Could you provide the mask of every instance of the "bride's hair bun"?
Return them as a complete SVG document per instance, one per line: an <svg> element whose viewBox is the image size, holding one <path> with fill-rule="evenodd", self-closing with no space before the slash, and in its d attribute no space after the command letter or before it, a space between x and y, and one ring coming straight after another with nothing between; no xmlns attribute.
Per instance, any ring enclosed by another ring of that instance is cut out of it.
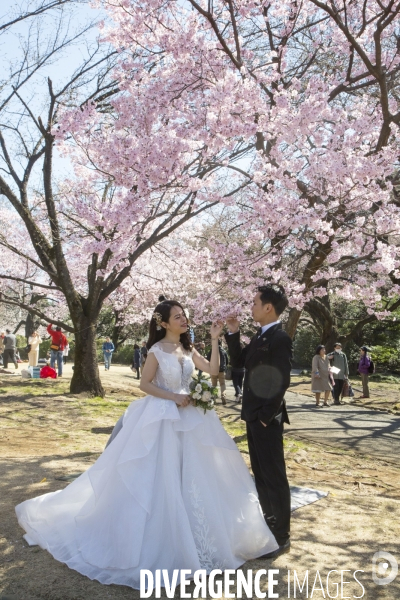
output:
<svg viewBox="0 0 400 600"><path fill-rule="evenodd" d="M158 302L162 302L166 301L166 297L164 295L160 295L158 298Z"/></svg>

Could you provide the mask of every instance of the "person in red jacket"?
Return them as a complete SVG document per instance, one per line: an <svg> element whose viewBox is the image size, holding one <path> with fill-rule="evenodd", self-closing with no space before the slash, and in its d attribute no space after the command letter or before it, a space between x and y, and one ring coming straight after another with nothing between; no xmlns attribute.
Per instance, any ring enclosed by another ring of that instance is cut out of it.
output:
<svg viewBox="0 0 400 600"><path fill-rule="evenodd" d="M68 343L68 340L62 332L61 327L57 326L55 330L53 328L51 324L48 324L47 331L52 339L52 343L50 347L51 352L50 361L50 366L55 369L55 364L57 361L58 375L61 378L63 367L63 352Z"/></svg>

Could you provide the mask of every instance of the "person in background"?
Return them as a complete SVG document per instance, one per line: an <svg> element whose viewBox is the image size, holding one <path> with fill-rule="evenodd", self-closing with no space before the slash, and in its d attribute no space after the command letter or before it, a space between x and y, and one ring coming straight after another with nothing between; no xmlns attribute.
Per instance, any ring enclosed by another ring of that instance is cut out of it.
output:
<svg viewBox="0 0 400 600"><path fill-rule="evenodd" d="M312 391L315 395L316 402L316 406L320 406L320 399L322 392L324 395L324 399L323 406L330 406L328 401L332 388L330 381L330 366L328 357L326 356L325 345L318 345L312 361L312 380L311 387Z"/></svg>
<svg viewBox="0 0 400 600"><path fill-rule="evenodd" d="M194 344L195 339L195 335L193 327L190 326L188 330L189 337L192 344Z"/></svg>
<svg viewBox="0 0 400 600"><path fill-rule="evenodd" d="M57 326L55 330L53 329L52 324L48 324L47 331L52 338L52 342L50 348L51 353L50 358L50 366L54 369L57 362L58 377L62 377L63 367L63 352L65 347L68 343L67 339L62 332L61 327Z"/></svg>
<svg viewBox="0 0 400 600"><path fill-rule="evenodd" d="M33 367L38 365L39 353L39 346L42 340L39 335L38 331L34 331L30 337L29 335L28 342L29 346L30 344L30 349L28 353L29 366Z"/></svg>
<svg viewBox="0 0 400 600"><path fill-rule="evenodd" d="M334 396L334 405L341 405L340 399L341 393L343 389L344 380L348 378L349 373L347 357L342 351L342 347L341 343L336 343L334 346L334 352L327 355L330 361L331 367L335 367L340 370L337 373L333 372L334 384L333 394Z"/></svg>
<svg viewBox="0 0 400 600"><path fill-rule="evenodd" d="M368 354L369 350L366 346L360 347L360 358L358 366L358 371L361 376L362 383L363 389L363 395L359 398L369 398L370 396L368 381L369 373L369 369L371 364L371 360Z"/></svg>
<svg viewBox="0 0 400 600"><path fill-rule="evenodd" d="M189 311L186 307L184 310L184 312L188 322L188 333L191 343L194 344L195 339L195 335L193 327L189 325L190 317Z"/></svg>
<svg viewBox="0 0 400 600"><path fill-rule="evenodd" d="M211 375L211 380L212 386L216 387L219 381L221 392L221 400L223 405L226 405L226 397L225 393L226 389L226 385L225 374L228 362L228 356L226 352L222 347L221 339L218 340L219 350L219 372L218 376ZM207 360L210 361L211 355L211 349L207 356Z"/></svg>
<svg viewBox="0 0 400 600"><path fill-rule="evenodd" d="M137 379L140 379L140 371L141 357L141 353L140 348L138 344L134 344L134 353L132 365L132 370L136 370L137 375Z"/></svg>
<svg viewBox="0 0 400 600"><path fill-rule="evenodd" d="M64 349L63 354L63 364L65 365L67 362L69 351L69 344L68 342Z"/></svg>
<svg viewBox="0 0 400 600"><path fill-rule="evenodd" d="M0 337L0 364L3 364L4 342L5 333L1 331Z"/></svg>
<svg viewBox="0 0 400 600"><path fill-rule="evenodd" d="M112 358L112 354L115 348L109 336L108 337L107 335L106 340L103 344L102 348L104 357L105 370L109 370L111 365Z"/></svg>
<svg viewBox="0 0 400 600"><path fill-rule="evenodd" d="M242 393L243 381L245 372L245 368L237 368L232 366L232 383L234 387L235 391L235 399L237 403L242 403Z"/></svg>
<svg viewBox="0 0 400 600"><path fill-rule="evenodd" d="M142 346L140 350L141 356L141 368L143 369L148 353L148 352L145 340L142 342Z"/></svg>
<svg viewBox="0 0 400 600"><path fill-rule="evenodd" d="M232 383L234 387L235 391L235 399L237 403L241 403L242 399L242 395L243 381L245 373L245 369L243 365L235 363L235 357L229 356L230 361L232 376ZM241 342L242 349L244 346Z"/></svg>
<svg viewBox="0 0 400 600"><path fill-rule="evenodd" d="M4 339L4 348L3 359L4 367L8 369L8 362L10 361L14 363L16 369L18 369L18 365L15 353L16 353L16 336L8 329L6 329L6 335Z"/></svg>

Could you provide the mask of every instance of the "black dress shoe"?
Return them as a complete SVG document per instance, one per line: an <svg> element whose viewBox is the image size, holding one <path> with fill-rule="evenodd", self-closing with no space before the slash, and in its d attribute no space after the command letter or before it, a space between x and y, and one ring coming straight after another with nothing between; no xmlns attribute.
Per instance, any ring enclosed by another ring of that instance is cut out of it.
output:
<svg viewBox="0 0 400 600"><path fill-rule="evenodd" d="M271 559L274 559L281 555L290 551L290 540L288 540L285 544L281 545L274 551L264 555L259 558Z"/></svg>

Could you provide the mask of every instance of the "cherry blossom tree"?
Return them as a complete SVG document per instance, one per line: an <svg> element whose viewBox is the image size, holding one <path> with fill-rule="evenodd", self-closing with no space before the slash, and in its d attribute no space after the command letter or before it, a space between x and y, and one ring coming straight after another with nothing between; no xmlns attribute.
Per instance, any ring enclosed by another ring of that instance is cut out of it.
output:
<svg viewBox="0 0 400 600"><path fill-rule="evenodd" d="M365 302L369 311L385 316L379 301L388 288L393 299L399 292L399 255L397 241L399 203L393 188L398 158L399 96L399 2L292 2L158 2L153 0L146 2L106 2L115 25L106 38L122 50L120 63L121 97L112 105L118 108L118 122L113 125L121 168L115 174L121 182L135 164L124 134L132 119L131 100L140 105L140 125L157 122L164 135L181 144L181 152L189 142L209 172L202 180L210 191L222 184L229 192L221 202L239 207L235 213L244 239L240 244L234 237L225 244L212 244L216 265L223 265L220 302L225 302L227 289L237 283L239 301L248 295L248 288L269 278L286 284L292 303L286 329L293 335L304 306L314 298L325 297L329 291ZM94 160L109 173L114 156Z"/></svg>
<svg viewBox="0 0 400 600"><path fill-rule="evenodd" d="M178 181L178 172L192 169L193 156L189 143L185 149L178 143L172 150L180 165L171 165L162 172L160 156L171 151L171 140L160 138L157 123L147 133L149 147L158 148L154 154L143 155L142 170L150 169L146 176L141 172L125 182L117 182L116 177L100 168L90 171L90 154L96 152L101 135L105 159L114 153L109 125L116 116L115 110L111 115L102 112L102 103L115 90L115 75L111 66L117 51L103 49L95 48L72 76L56 87L50 79L46 82L47 96L43 95L40 116L36 116L37 99L27 98L20 89L13 91L3 107L3 117L9 119L0 131L2 170L0 177L0 193L3 199L2 214L9 227L2 232L0 244L12 257L1 266L1 301L11 306L17 305L47 322L54 322L75 335L75 369L71 384L71 392L86 391L95 395L103 395L96 359L96 323L103 305L130 275L133 266L143 254L187 222L218 202L219 192L205 196L195 178L188 175ZM56 137L63 136L59 118L71 105L80 107L77 112L85 119L93 115L95 123L93 131L84 132L85 140L72 133L64 149L75 163L75 175L61 180L54 171ZM47 305L45 310L21 297L15 288L20 284L27 285L34 295L46 288ZM129 136L133 155L144 138L141 131L133 126ZM32 266L28 273L20 269L19 260ZM197 172L201 178L202 167L198 165Z"/></svg>
<svg viewBox="0 0 400 600"><path fill-rule="evenodd" d="M28 313L28 319L34 315L47 323L54 322L71 332L68 309L59 281L72 285L61 244L68 246L68 240L63 238L64 226L57 214L56 205L58 201L53 165L55 150L49 124L56 118L61 105L75 105L92 94L99 95L107 93L115 83L107 77L117 52L95 42L90 44L86 37L93 24L72 25L73 14L68 9L77 3L68 0L47 2L38 0L17 8L0 20L0 34L7 53L3 53L0 94L0 217L3 225L0 231L0 244L2 251L0 286L0 302L9 307L18 307ZM87 55L76 70L65 77L65 81L55 87L50 79L43 84L43 72L75 44L81 41ZM21 23L28 23L26 29L14 29ZM14 52L10 53L10 40L13 44ZM45 89L43 94L37 91ZM77 388L79 388L79 370Z"/></svg>

